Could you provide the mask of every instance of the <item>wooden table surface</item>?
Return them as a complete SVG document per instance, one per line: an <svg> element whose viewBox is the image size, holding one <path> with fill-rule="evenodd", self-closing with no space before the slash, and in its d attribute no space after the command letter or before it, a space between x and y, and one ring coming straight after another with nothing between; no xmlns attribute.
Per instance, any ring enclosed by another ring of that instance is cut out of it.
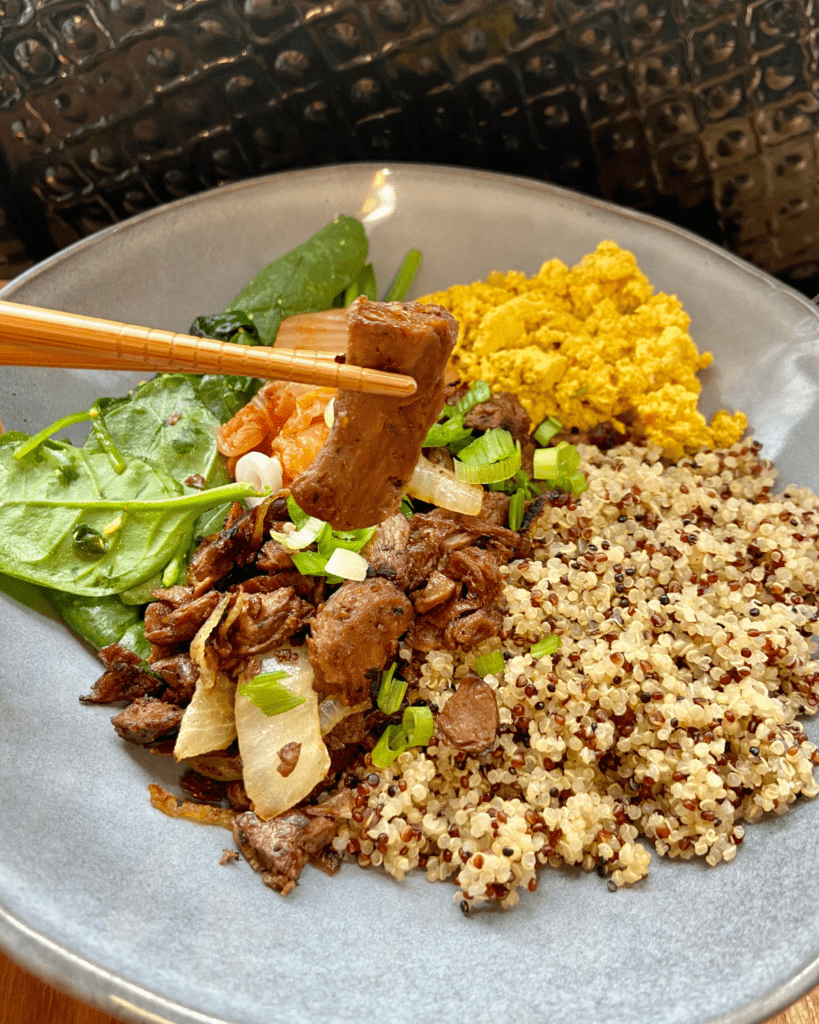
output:
<svg viewBox="0 0 819 1024"><path fill-rule="evenodd" d="M117 1019L83 1004L67 996L24 971L0 953L0 1024L118 1024ZM819 986L801 1000L782 1013L771 1019L770 1024L819 1024Z"/></svg>

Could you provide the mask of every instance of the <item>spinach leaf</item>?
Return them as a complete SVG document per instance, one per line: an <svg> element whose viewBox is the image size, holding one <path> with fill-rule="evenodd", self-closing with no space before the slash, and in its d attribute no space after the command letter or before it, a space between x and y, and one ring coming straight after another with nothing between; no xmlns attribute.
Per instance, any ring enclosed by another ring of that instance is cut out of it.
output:
<svg viewBox="0 0 819 1024"><path fill-rule="evenodd" d="M282 319L293 314L323 310L332 307L335 298L356 278L366 262L368 243L362 224L354 218L341 215L306 241L264 268L236 297L226 308L226 312L243 311L257 328L262 344L273 344Z"/></svg>
<svg viewBox="0 0 819 1024"><path fill-rule="evenodd" d="M125 606L116 595L93 597L82 596L59 591L49 591L49 599L70 628L97 650L113 643L120 643L145 660L150 652L150 644L145 637L142 619L138 608Z"/></svg>
<svg viewBox="0 0 819 1024"><path fill-rule="evenodd" d="M235 311L197 317L189 329L190 335L250 346L260 344L259 333L250 318L240 309Z"/></svg>
<svg viewBox="0 0 819 1024"><path fill-rule="evenodd" d="M132 588L160 571L177 551L182 537L193 528L202 512L253 492L249 485L230 485L185 495L173 478L145 460L129 457L123 473L115 472L105 452L75 448L67 443L50 440L18 461L11 445L0 445L0 571L29 582L88 596L111 594ZM54 454L71 465L71 480L54 469Z"/></svg>

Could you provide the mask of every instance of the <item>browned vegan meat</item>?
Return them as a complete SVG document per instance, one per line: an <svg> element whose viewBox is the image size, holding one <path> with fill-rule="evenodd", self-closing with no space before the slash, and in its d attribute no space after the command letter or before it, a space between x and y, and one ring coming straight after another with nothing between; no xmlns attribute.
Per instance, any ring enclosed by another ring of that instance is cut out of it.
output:
<svg viewBox="0 0 819 1024"><path fill-rule="evenodd" d="M476 675L470 674L462 678L455 692L449 699L436 719L436 734L442 742L478 756L489 751L494 745L499 723L499 714L495 693L487 683Z"/></svg>
<svg viewBox="0 0 819 1024"><path fill-rule="evenodd" d="M220 595L213 591L194 597L192 587L175 586L170 588L153 590L152 594L155 600L146 608L144 623L146 638L153 644L159 646L174 646L190 642L194 637L201 626L219 602Z"/></svg>
<svg viewBox="0 0 819 1024"><path fill-rule="evenodd" d="M468 516L442 510L436 510L430 513L418 513L410 520L411 532L407 547L407 587L412 591L425 584L432 572L446 555L462 548L479 545L492 552L498 561L506 562L517 552L521 544L521 539L517 533L486 519L482 516Z"/></svg>
<svg viewBox="0 0 819 1024"><path fill-rule="evenodd" d="M337 832L339 817L352 809L353 794L347 789L321 804L294 809L268 821L262 821L252 810L236 816L233 826L234 841L255 871L261 871L264 883L285 895L293 889L306 862L318 857Z"/></svg>
<svg viewBox="0 0 819 1024"><path fill-rule="evenodd" d="M167 735L178 727L184 714L184 710L149 696L138 698L119 714L111 719L116 731L121 738L130 742L141 745L149 744Z"/></svg>
<svg viewBox="0 0 819 1024"><path fill-rule="evenodd" d="M499 609L488 607L464 614L452 619L447 625L443 633L444 646L451 649L459 646L467 650L472 648L492 637L502 635L503 617Z"/></svg>
<svg viewBox="0 0 819 1024"><path fill-rule="evenodd" d="M431 573L426 585L413 593L412 598L416 612L421 615L428 613L434 608L447 602L456 595L457 585L454 580L435 569Z"/></svg>
<svg viewBox="0 0 819 1024"><path fill-rule="evenodd" d="M389 659L395 655L398 638L408 629L412 616L412 605L404 593L388 580L375 578L359 582L347 582L328 598L311 622L311 634L307 639L310 662L315 672L315 688L319 693L337 696L347 707L371 698L371 685L378 680Z"/></svg>
<svg viewBox="0 0 819 1024"><path fill-rule="evenodd" d="M214 645L220 656L220 665L224 667L260 654L282 645L300 629L313 612L312 606L300 598L292 587L283 587L268 593L254 593L238 592L222 625Z"/></svg>
<svg viewBox="0 0 819 1024"><path fill-rule="evenodd" d="M362 556L367 560L371 573L391 580L401 587L406 586L408 562L407 547L411 531L410 520L400 512L387 518L377 526L375 534L361 552Z"/></svg>
<svg viewBox="0 0 819 1024"><path fill-rule="evenodd" d="M187 582L192 589L194 597L198 597L211 589L234 569L245 567L253 561L266 538L266 518L269 505L265 502L253 508L242 510L241 506L235 505L227 517L222 531L207 538L198 546L192 557L187 570Z"/></svg>
<svg viewBox="0 0 819 1024"><path fill-rule="evenodd" d="M301 743L297 742L291 742L284 745L278 752L280 762L277 768L278 773L285 777L289 776L295 769L298 763L301 750Z"/></svg>
<svg viewBox="0 0 819 1024"><path fill-rule="evenodd" d="M100 649L98 653L106 667L105 671L94 684L90 693L79 698L83 702L101 704L108 704L123 701L131 701L139 697L156 694L164 688L162 680L152 673L144 670L141 658L133 652L119 643L115 643Z"/></svg>
<svg viewBox="0 0 819 1024"><path fill-rule="evenodd" d="M187 705L192 698L199 675L199 671L192 661L188 653L182 653L161 659L152 662L152 668L161 675L167 684L167 688L163 696L167 700L181 706Z"/></svg>
<svg viewBox="0 0 819 1024"><path fill-rule="evenodd" d="M353 529L377 524L398 510L405 487L415 467L427 432L439 415L444 399L444 371L457 337L457 322L444 308L413 303L374 303L361 296L348 308L349 337L348 360L356 365L414 376L417 383L416 395L401 399L340 390L335 402L334 421L329 437L311 465L292 482L293 497L307 513L327 521L336 529Z"/></svg>
<svg viewBox="0 0 819 1024"><path fill-rule="evenodd" d="M288 570L292 570L294 566L290 553L277 540L270 539L264 543L256 560L256 566L259 570L273 574Z"/></svg>

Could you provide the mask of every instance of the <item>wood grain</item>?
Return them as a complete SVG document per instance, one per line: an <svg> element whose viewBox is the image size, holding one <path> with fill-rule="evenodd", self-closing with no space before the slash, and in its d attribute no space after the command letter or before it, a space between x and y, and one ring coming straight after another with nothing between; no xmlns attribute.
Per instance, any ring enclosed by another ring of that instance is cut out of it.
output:
<svg viewBox="0 0 819 1024"><path fill-rule="evenodd" d="M65 995L21 969L0 953L0 1024L118 1024L118 1020ZM768 1024L819 1024L819 986L804 998L772 1019Z"/></svg>

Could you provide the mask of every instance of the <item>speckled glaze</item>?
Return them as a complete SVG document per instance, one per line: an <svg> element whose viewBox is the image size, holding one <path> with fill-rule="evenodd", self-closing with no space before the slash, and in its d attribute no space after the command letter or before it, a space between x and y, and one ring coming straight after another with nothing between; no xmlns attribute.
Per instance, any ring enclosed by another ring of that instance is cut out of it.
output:
<svg viewBox="0 0 819 1024"><path fill-rule="evenodd" d="M403 884L348 864L333 880L310 868L286 900L266 889L244 862L218 864L229 833L169 820L150 808L147 782L172 783L178 772L172 762L121 743L108 723L112 710L78 704L98 672L97 660L62 625L0 596L0 779L0 946L47 980L125 1020L254 1024L384 1021L394 1024L534 1024L548 1019L561 1024L692 1024L761 1022L819 981L819 888L814 880L819 807L803 802L782 818L751 826L735 863L710 869L700 864L654 861L649 879L632 889L609 892L603 879L576 871L543 872L539 889L512 911L461 915L448 884L429 885L420 874ZM819 313L801 296L708 243L640 215L530 181L442 167L353 165L258 179L173 204L87 239L27 273L1 294L8 299L182 330L195 315L220 309L260 266L317 229L337 213L364 214L380 279L386 283L408 248L419 245L425 256L414 294L512 267L531 272L552 255L572 263L606 237L632 250L658 290L677 292L692 318L692 333L701 348L715 351L716 365L703 374L705 410L742 407L787 481L819 487ZM104 394L120 394L133 378L121 374L4 368L0 373L0 413L7 428L31 430Z"/></svg>

